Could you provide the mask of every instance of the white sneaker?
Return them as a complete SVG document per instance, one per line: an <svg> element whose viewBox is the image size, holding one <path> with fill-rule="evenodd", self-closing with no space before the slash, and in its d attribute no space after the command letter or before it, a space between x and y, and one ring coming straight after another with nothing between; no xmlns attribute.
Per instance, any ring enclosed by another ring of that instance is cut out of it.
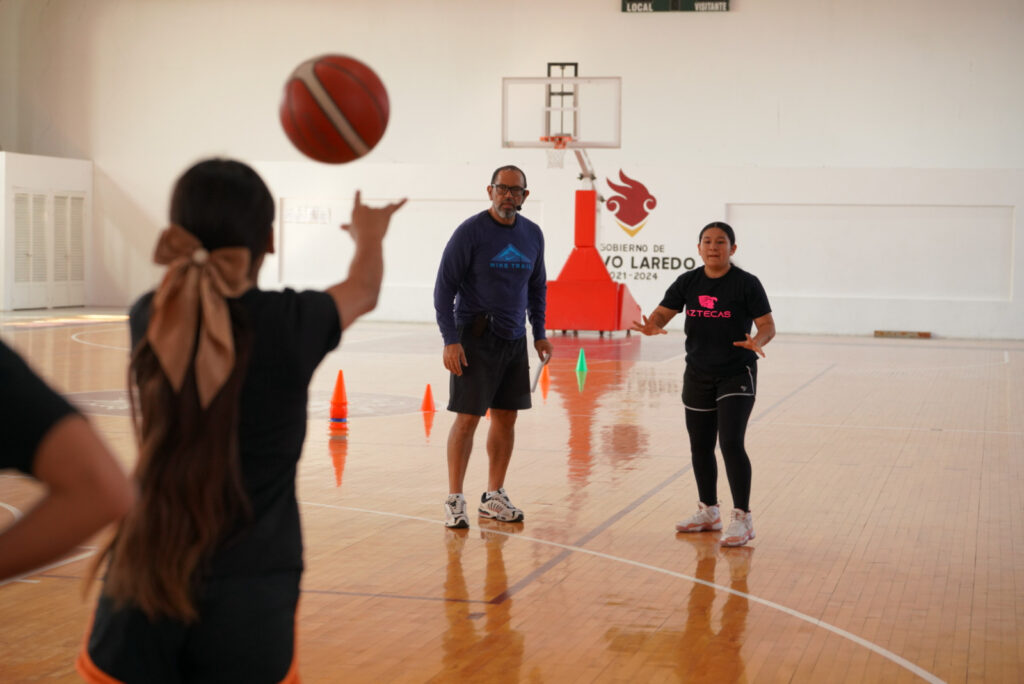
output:
<svg viewBox="0 0 1024 684"><path fill-rule="evenodd" d="M446 517L445 520L445 526L449 528L468 528L469 524L466 509L466 501L462 493L448 495L444 505Z"/></svg>
<svg viewBox="0 0 1024 684"><path fill-rule="evenodd" d="M481 503L478 510L481 517L493 519L502 522L523 522L525 513L512 504L503 487L493 492L485 492L481 498Z"/></svg>
<svg viewBox="0 0 1024 684"><path fill-rule="evenodd" d="M722 525L719 506L715 505L709 506L699 501L699 507L697 512L688 518L677 523L675 527L678 532L691 532L714 531L722 529Z"/></svg>
<svg viewBox="0 0 1024 684"><path fill-rule="evenodd" d="M755 534L752 522L752 514L739 509L734 509L732 515L732 521L720 540L721 545L731 547L744 545L749 541L755 538Z"/></svg>

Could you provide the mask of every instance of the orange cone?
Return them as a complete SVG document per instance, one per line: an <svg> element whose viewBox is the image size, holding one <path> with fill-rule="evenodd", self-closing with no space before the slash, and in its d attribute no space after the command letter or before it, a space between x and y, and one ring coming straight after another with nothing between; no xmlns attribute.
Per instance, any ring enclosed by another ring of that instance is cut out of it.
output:
<svg viewBox="0 0 1024 684"><path fill-rule="evenodd" d="M435 411L423 411L422 413L425 433L426 440L429 441L431 431L435 415Z"/></svg>
<svg viewBox="0 0 1024 684"><path fill-rule="evenodd" d="M542 369L539 381L542 393L542 398L546 401L551 383L549 370L547 364Z"/></svg>
<svg viewBox="0 0 1024 684"><path fill-rule="evenodd" d="M340 487L341 485L345 462L347 456L348 444L346 435L337 435L331 437L328 442L329 450L335 473L336 487Z"/></svg>
<svg viewBox="0 0 1024 684"><path fill-rule="evenodd" d="M330 404L330 428L332 432L344 432L348 430L347 421L347 410L348 404L343 375L343 371L339 369L333 395Z"/></svg>
<svg viewBox="0 0 1024 684"><path fill-rule="evenodd" d="M339 369L333 395L331 401L331 410L330 417L333 419L340 419L347 418L347 397L344 382L343 371Z"/></svg>
<svg viewBox="0 0 1024 684"><path fill-rule="evenodd" d="M435 407L430 384L428 382L426 388L421 407L421 411L433 413L436 409Z"/></svg>

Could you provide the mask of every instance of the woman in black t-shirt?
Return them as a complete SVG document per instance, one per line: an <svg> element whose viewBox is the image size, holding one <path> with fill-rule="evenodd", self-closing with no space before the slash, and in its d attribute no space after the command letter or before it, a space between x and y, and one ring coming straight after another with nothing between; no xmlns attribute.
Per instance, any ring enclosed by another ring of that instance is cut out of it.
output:
<svg viewBox="0 0 1024 684"><path fill-rule="evenodd" d="M302 566L302 541L294 483L305 432L308 384L318 364L339 342L342 330L376 305L383 273L382 242L392 214L403 202L376 209L364 206L357 191L351 222L344 226L356 243L347 279L323 291L263 291L254 286L265 255L273 250L274 199L253 169L237 161L214 159L195 164L178 180L171 199L170 226L158 238L154 261L168 268L159 288L136 301L130 316L133 350L129 369L132 406L140 451L135 475L140 502L124 520L102 557L109 561L94 620L77 662L79 673L89 682L297 682L294 627Z"/></svg>
<svg viewBox="0 0 1024 684"><path fill-rule="evenodd" d="M668 289L662 301L651 315L631 328L646 335L666 334L664 327L678 312L686 311L686 364L682 396L691 448L693 469L698 487L699 501L697 513L675 525L678 532L696 532L722 529L717 493L717 464L714 451L716 440L720 445L734 504L732 520L721 540L722 545L739 547L755 537L749 505L751 466L744 444L746 428L755 401L757 373L757 354L764 356L763 348L776 334L768 298L759 280L731 263L730 256L736 252L735 233L727 223L715 222L703 227L697 246L705 267L684 273ZM756 326L756 335L750 336L752 324Z"/></svg>

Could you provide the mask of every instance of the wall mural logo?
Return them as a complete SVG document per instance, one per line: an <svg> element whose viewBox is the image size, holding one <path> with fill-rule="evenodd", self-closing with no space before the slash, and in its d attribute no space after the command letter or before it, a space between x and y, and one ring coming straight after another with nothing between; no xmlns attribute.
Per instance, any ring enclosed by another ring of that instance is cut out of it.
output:
<svg viewBox="0 0 1024 684"><path fill-rule="evenodd" d="M620 169L619 174L622 185L614 183L607 178L606 181L611 189L618 194L614 195L606 200L606 206L616 217L616 221L620 228L632 238L643 228L650 213L657 205L657 200L642 183L630 178Z"/></svg>
<svg viewBox="0 0 1024 684"><path fill-rule="evenodd" d="M678 271L694 269L695 261L692 257L675 256L666 251L666 243L648 242L636 236L645 226L658 202L645 185L629 177L620 168L619 173L621 184L605 179L615 195L605 200L605 208L613 214L619 227L629 236L630 240L600 242L598 247L610 276L615 281L654 281L659 279L659 273L673 277ZM659 230L656 220L654 231Z"/></svg>

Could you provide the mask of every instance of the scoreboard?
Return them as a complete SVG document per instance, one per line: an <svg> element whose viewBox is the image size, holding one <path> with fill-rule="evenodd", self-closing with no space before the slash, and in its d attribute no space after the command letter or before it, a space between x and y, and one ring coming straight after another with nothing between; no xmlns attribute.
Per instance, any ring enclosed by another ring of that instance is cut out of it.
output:
<svg viewBox="0 0 1024 684"><path fill-rule="evenodd" d="M673 11L720 12L729 10L729 0L649 0L645 1L629 0L622 0L622 12L631 13L643 13Z"/></svg>

